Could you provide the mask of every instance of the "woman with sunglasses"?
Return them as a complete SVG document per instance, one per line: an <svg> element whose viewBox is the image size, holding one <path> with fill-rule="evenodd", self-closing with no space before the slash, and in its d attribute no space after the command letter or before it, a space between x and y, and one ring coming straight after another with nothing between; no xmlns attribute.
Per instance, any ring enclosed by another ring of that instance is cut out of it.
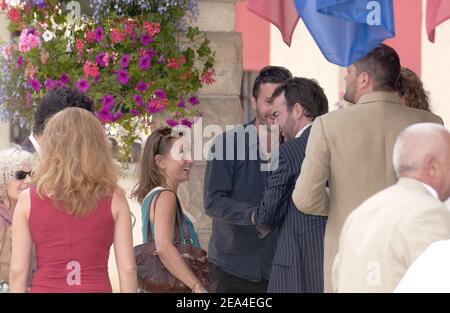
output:
<svg viewBox="0 0 450 313"><path fill-rule="evenodd" d="M6 292L8 287L9 268L11 256L11 242L12 244L11 232L12 216L20 193L29 187L30 177L34 159L33 155L29 152L24 150L18 146L11 147L0 151L0 292Z"/></svg>
<svg viewBox="0 0 450 313"><path fill-rule="evenodd" d="M53 116L46 124L42 137L42 154L41 159L34 173L30 188L22 192L17 203L12 226L13 238L9 281L10 285L10 292L26 292L26 279L32 247L34 242L37 258L37 269L33 276L30 293L102 293L113 292L108 273L108 261L111 245L114 245L115 254L121 292L137 292L136 264L133 251L130 210L125 196L117 184L117 168L114 164L104 128L98 119L89 111L79 108L66 108Z"/></svg>
<svg viewBox="0 0 450 313"><path fill-rule="evenodd" d="M170 273L196 293L206 292L205 287L189 268L174 245L175 219L177 212L177 189L179 184L188 180L190 169L193 163L187 138L173 135L171 128L159 128L149 136L145 144L141 161L138 184L132 194L143 206L142 211L143 238L145 243L148 237L153 237L161 262ZM190 214L183 209L189 235L194 246L200 248L198 237L189 218ZM149 230L152 236L148 236Z"/></svg>

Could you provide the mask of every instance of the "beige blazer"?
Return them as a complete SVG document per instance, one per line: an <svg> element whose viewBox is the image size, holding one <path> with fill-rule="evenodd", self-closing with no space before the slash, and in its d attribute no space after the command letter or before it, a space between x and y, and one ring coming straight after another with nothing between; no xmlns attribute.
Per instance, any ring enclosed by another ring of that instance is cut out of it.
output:
<svg viewBox="0 0 450 313"><path fill-rule="evenodd" d="M293 200L299 210L307 214L320 215L328 215L324 246L324 267L325 291L331 291L331 273L332 263L336 254L342 225L350 212L373 194L395 183L396 179L392 163L392 154L393 146L398 135L403 129L412 124L423 122L432 122L442 124L442 119L434 114L421 110L406 107L395 93L389 92L375 92L363 96L357 104L347 108L329 113L317 118L313 124L300 175L297 181L293 194ZM326 189L327 180L329 184L329 194Z"/></svg>
<svg viewBox="0 0 450 313"><path fill-rule="evenodd" d="M442 240L450 239L450 212L444 204L436 198L417 180L410 178L401 178L397 184L386 189L371 197L350 214L344 225L340 238L339 249L333 266L333 290L340 292L393 292L409 267L418 256L433 242Z"/></svg>

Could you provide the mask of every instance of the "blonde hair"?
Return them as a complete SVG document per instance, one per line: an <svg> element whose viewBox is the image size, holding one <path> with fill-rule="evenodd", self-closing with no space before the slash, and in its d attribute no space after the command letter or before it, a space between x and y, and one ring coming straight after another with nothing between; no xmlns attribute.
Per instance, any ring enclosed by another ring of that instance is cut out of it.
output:
<svg viewBox="0 0 450 313"><path fill-rule="evenodd" d="M42 136L42 146L43 156L33 176L33 182L36 186L38 194L41 198L45 196L51 198L59 208L62 203L62 209L72 215L80 216L89 214L94 210L102 198L111 194L117 186L117 172L112 157L103 126L93 114L83 109L77 108L66 108L53 116L47 123Z"/></svg>

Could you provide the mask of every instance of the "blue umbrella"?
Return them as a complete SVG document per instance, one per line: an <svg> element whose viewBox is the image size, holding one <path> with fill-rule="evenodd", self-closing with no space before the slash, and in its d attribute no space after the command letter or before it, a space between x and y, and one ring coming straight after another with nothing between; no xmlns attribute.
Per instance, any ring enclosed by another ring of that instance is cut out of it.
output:
<svg viewBox="0 0 450 313"><path fill-rule="evenodd" d="M299 15L327 60L332 63L342 66L347 66L357 61L378 46L385 40L395 36L394 23L393 0L318 0L294 0Z"/></svg>

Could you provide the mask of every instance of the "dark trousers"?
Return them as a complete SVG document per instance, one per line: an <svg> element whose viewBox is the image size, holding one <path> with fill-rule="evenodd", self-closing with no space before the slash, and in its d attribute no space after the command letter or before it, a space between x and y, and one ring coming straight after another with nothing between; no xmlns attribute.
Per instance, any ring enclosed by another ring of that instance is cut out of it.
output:
<svg viewBox="0 0 450 313"><path fill-rule="evenodd" d="M251 282L245 279L240 278L230 274L224 271L212 263L210 263L209 266L210 292L221 293L266 293L268 284L268 281L263 279L261 282Z"/></svg>

